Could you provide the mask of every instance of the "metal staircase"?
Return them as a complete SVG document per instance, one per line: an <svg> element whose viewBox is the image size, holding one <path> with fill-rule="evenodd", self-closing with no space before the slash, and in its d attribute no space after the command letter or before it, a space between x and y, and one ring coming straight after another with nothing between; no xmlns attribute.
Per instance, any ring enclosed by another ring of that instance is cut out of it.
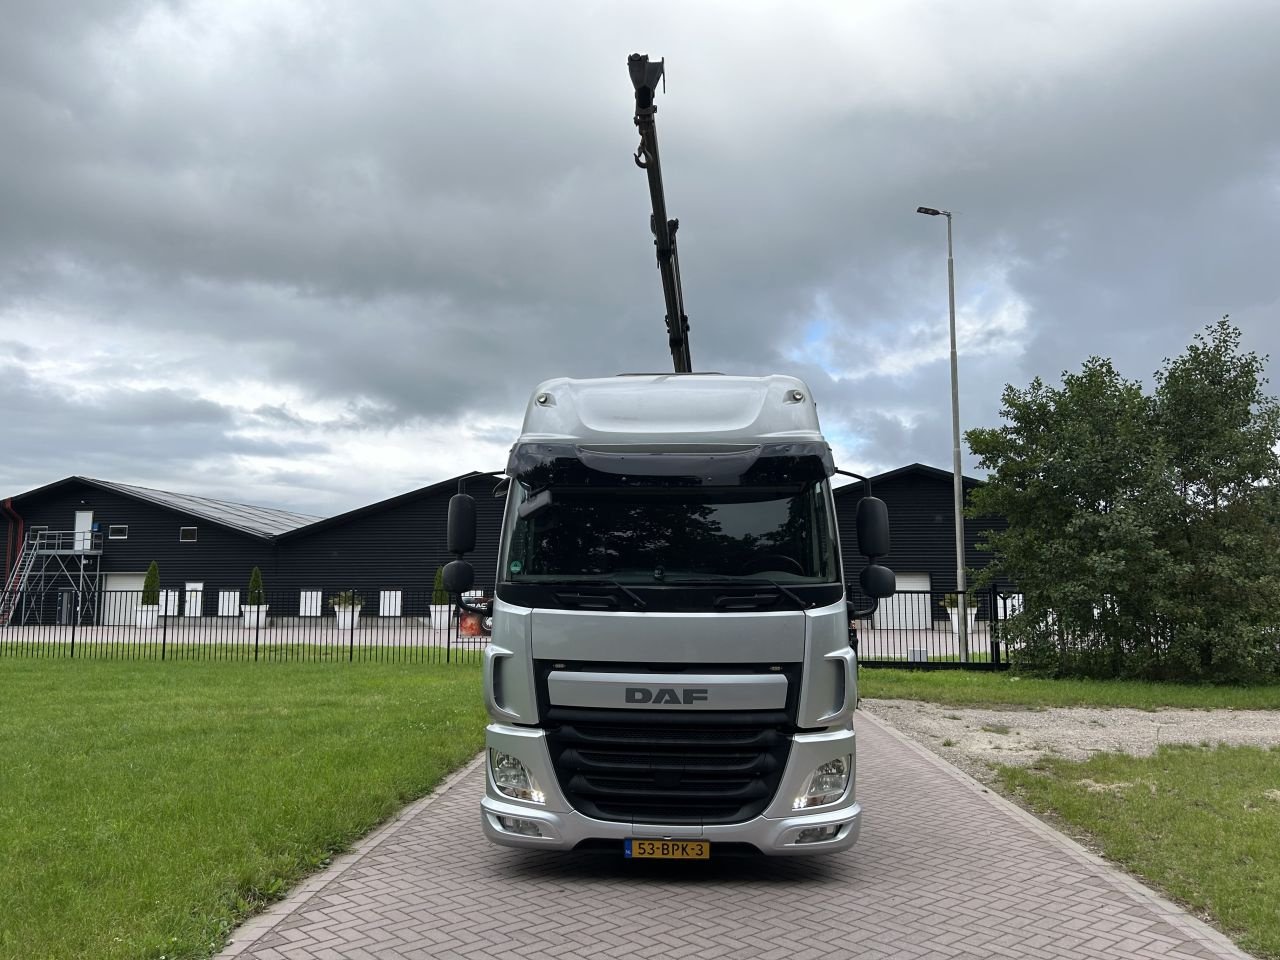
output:
<svg viewBox="0 0 1280 960"><path fill-rule="evenodd" d="M20 548L17 560L3 592L0 596L0 626L5 626L9 624L13 613L26 586L28 578L35 561L37 552L34 545L24 542Z"/></svg>

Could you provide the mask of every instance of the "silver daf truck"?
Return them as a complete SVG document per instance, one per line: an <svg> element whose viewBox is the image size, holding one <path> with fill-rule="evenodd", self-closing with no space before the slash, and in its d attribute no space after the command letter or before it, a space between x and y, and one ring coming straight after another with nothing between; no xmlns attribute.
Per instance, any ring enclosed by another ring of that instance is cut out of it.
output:
<svg viewBox="0 0 1280 960"><path fill-rule="evenodd" d="M836 471L807 386L796 378L660 374L543 382L535 391L509 459L505 514L483 682L488 711L486 795L482 801L482 829L496 843L563 850L595 846L627 856L702 858L718 853L804 854L842 850L857 839L861 813L855 790L856 661L829 477ZM864 497L858 521L861 550L873 558L889 551L883 503ZM461 494L450 505L450 548L462 554L474 544L474 503ZM893 574L872 562L862 576L864 594L891 594ZM471 579L466 562L445 572L451 588Z"/></svg>
<svg viewBox="0 0 1280 960"><path fill-rule="evenodd" d="M887 512L867 489L856 515L859 549L870 561L859 575L865 607L855 610L847 596L830 481L836 469L808 387L796 378L725 376L692 372L676 245L677 220L667 220L652 103L664 66L638 54L629 58L641 143L634 160L647 173L653 210L650 222L663 289L674 373L544 381L533 393L506 468L506 503L492 603L458 605L493 621L482 681L488 710L486 792L480 813L484 832L497 844L559 850L598 848L631 858L701 859L731 853L800 854L840 851L856 841L862 812L855 793L856 636L849 627L894 591L894 575L874 560L890 551ZM450 502L445 587L458 598L473 585L474 571L463 557L475 544L475 501L461 493Z"/></svg>

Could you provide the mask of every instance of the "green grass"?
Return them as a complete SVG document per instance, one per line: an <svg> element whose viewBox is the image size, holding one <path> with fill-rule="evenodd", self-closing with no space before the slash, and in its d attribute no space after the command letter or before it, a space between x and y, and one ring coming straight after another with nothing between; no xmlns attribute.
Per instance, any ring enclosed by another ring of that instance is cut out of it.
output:
<svg viewBox="0 0 1280 960"><path fill-rule="evenodd" d="M1237 687L1118 681L1024 678L1004 672L952 670L917 671L877 668L859 670L860 695L867 698L920 700L955 706L1020 706L1032 708L1054 706L1098 706L1155 709L1160 707L1258 709L1280 709L1280 685Z"/></svg>
<svg viewBox="0 0 1280 960"><path fill-rule="evenodd" d="M1155 757L1138 758L1114 754L1100 754L1081 764L1049 758L1032 769L1000 768L1002 782L1035 810L1046 811L1095 839L1108 858L1199 911L1207 911L1241 947L1262 957L1280 958L1280 777L1280 749L1163 747Z"/></svg>
<svg viewBox="0 0 1280 960"><path fill-rule="evenodd" d="M484 715L477 667L322 663L175 663L4 659L0 669L0 958L171 958L209 955L220 946L231 926L273 899L475 754L482 747Z"/></svg>

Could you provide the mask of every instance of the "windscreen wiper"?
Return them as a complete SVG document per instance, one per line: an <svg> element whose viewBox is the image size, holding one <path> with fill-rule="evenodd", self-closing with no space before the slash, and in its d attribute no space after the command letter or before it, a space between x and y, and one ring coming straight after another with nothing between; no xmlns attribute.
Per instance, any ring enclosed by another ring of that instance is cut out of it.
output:
<svg viewBox="0 0 1280 960"><path fill-rule="evenodd" d="M802 608L807 609L813 605L782 584L770 578L759 578L768 583L799 604Z"/></svg>
<svg viewBox="0 0 1280 960"><path fill-rule="evenodd" d="M682 578L671 580L665 580L666 584L681 585L714 584L739 585L746 587L763 584L767 584L796 603L802 609L809 609L813 604L803 598L782 584L772 579L759 577L747 578L740 578L724 575L709 575L701 577ZM744 596L721 599L745 602L754 598Z"/></svg>
<svg viewBox="0 0 1280 960"><path fill-rule="evenodd" d="M590 587L610 588L623 594L632 602L637 609L645 609L648 604L635 592L616 580L592 579L570 579L547 582L546 585L553 588L559 586ZM576 594L556 594L560 598L579 602L585 599L604 599L599 596Z"/></svg>

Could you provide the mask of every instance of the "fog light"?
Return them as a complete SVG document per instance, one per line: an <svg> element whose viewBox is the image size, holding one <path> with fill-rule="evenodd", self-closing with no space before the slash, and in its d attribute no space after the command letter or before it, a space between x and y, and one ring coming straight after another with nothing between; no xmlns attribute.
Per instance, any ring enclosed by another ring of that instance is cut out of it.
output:
<svg viewBox="0 0 1280 960"><path fill-rule="evenodd" d="M537 804L545 804L545 795L523 763L512 755L495 750L490 750L490 769L495 787L502 794L510 798Z"/></svg>
<svg viewBox="0 0 1280 960"><path fill-rule="evenodd" d="M506 832L529 837L542 837L541 831L535 822L527 819L499 815L497 819L500 827Z"/></svg>
<svg viewBox="0 0 1280 960"><path fill-rule="evenodd" d="M794 799L793 809L798 810L824 805L838 801L844 793L848 784L852 765L850 756L845 756L827 762L816 768L810 775L804 791Z"/></svg>
<svg viewBox="0 0 1280 960"><path fill-rule="evenodd" d="M816 843L832 839L838 834L841 825L837 824L832 826L807 828L800 831L796 837L795 843L800 844Z"/></svg>

